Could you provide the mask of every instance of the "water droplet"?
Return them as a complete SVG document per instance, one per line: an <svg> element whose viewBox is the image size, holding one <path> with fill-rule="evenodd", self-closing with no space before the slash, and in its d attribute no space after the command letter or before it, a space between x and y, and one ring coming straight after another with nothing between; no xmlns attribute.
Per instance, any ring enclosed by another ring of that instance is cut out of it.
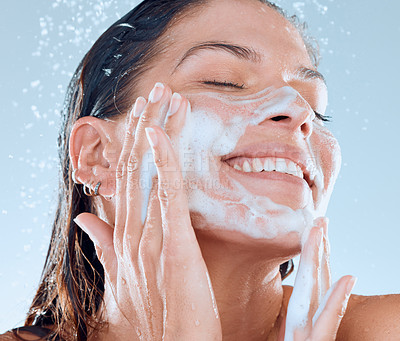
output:
<svg viewBox="0 0 400 341"><path fill-rule="evenodd" d="M101 69L104 71L105 75L109 77L111 75L112 71L112 69Z"/></svg>

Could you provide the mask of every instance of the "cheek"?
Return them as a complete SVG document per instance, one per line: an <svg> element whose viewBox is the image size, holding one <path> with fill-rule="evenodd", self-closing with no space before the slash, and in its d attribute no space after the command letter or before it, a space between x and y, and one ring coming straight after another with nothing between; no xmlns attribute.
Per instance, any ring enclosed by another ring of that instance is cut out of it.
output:
<svg viewBox="0 0 400 341"><path fill-rule="evenodd" d="M316 129L316 133L313 134L312 141L313 147L315 145L314 152L318 161L323 175L324 181L324 192L328 194L332 191L333 187L338 175L340 169L341 163L341 152L339 144L335 137L326 128L323 127Z"/></svg>
<svg viewBox="0 0 400 341"><path fill-rule="evenodd" d="M217 97L213 97L208 95L203 95L197 94L195 95L188 95L186 96L189 100L191 102L192 108L196 108L196 110L203 111L213 115L217 116L220 121L224 124L228 126L233 125L231 124L240 119L241 122L250 119L254 110L259 103L255 102L251 103L230 103L230 101L226 99L222 99Z"/></svg>

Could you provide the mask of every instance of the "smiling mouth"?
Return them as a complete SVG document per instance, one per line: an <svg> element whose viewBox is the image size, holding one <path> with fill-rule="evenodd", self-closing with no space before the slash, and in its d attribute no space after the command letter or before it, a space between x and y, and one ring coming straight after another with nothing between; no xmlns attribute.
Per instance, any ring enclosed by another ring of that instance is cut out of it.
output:
<svg viewBox="0 0 400 341"><path fill-rule="evenodd" d="M313 165L306 167L303 165L298 164L289 159L272 157L255 158L243 157L234 157L229 159L223 160L229 166L239 172L246 173L258 173L273 172L285 174L299 178L307 182L310 188L314 185L315 173L316 173L315 168Z"/></svg>

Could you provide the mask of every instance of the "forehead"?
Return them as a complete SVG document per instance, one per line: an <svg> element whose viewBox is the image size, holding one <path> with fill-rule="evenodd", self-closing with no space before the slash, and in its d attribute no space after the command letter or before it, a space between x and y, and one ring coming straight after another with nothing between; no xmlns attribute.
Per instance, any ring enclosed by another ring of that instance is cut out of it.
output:
<svg viewBox="0 0 400 341"><path fill-rule="evenodd" d="M270 56L275 58L284 57L282 61L288 62L293 61L308 66L312 66L304 42L296 28L278 12L257 0L212 0L203 5L197 6L187 12L180 18L173 22L166 35L169 50L176 50L190 48L192 44L208 41L221 41L232 42L238 45L249 46L267 58Z"/></svg>

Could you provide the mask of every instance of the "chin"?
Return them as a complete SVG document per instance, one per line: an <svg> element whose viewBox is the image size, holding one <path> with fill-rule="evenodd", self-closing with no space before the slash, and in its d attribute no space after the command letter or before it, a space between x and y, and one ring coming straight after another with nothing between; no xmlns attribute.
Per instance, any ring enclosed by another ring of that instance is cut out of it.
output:
<svg viewBox="0 0 400 341"><path fill-rule="evenodd" d="M280 193L273 196L275 197L271 200L278 205L285 206L292 209L293 210L299 210L304 209L311 205L312 204L309 205L309 197L308 197L302 193L297 193L299 194L294 196L292 192L290 196L288 193Z"/></svg>
<svg viewBox="0 0 400 341"><path fill-rule="evenodd" d="M271 221L271 217L267 217L264 221L259 220L256 225L247 224L246 226L230 225L225 225L221 226L218 221L211 221L202 214L198 212L191 212L191 221L200 244L205 242L210 243L214 243L220 246L224 249L230 248L236 252L239 250L250 252L255 252L273 258L280 258L284 261L292 258L301 252L301 248L303 235L308 226L304 222L302 218L294 226L286 226L277 231L270 231L278 226L273 226L266 224ZM275 220L282 220L277 217L272 217Z"/></svg>

